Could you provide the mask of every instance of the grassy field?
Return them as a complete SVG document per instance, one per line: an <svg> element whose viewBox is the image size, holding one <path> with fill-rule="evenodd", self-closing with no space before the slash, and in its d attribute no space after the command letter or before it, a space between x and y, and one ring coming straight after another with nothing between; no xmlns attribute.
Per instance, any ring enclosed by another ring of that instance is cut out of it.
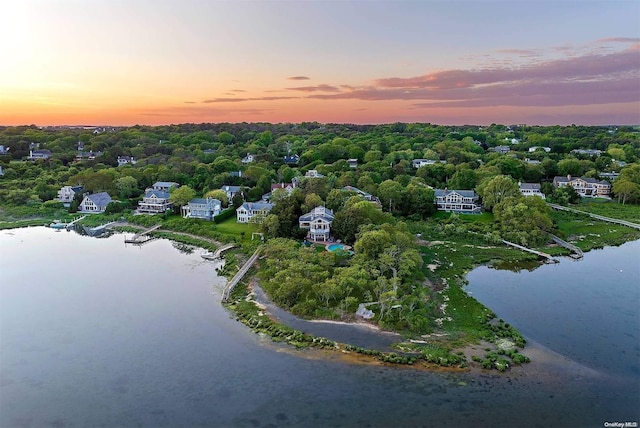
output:
<svg viewBox="0 0 640 428"><path fill-rule="evenodd" d="M252 223L238 223L235 217L232 217L221 223L215 225L215 230L219 233L230 238L232 238L237 242L241 243L251 241L252 233L259 231L259 225Z"/></svg>
<svg viewBox="0 0 640 428"><path fill-rule="evenodd" d="M640 224L640 205L625 204L625 205L620 204L615 201L600 199L588 199L584 198L579 205L572 206L572 208L612 218L634 222Z"/></svg>
<svg viewBox="0 0 640 428"><path fill-rule="evenodd" d="M564 212L555 212L551 215L560 232L561 237L574 244L584 251L596 248L600 248L610 245L619 245L625 242L633 240L640 239L640 231L629 227L600 221L585 216Z"/></svg>

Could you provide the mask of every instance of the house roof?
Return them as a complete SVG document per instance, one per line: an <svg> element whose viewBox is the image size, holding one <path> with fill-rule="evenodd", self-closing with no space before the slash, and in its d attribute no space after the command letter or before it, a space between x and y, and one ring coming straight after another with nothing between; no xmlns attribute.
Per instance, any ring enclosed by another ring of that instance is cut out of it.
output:
<svg viewBox="0 0 640 428"><path fill-rule="evenodd" d="M315 208L309 212L299 217L299 221L312 221L318 219L322 219L330 223L334 220L335 216L332 210L324 207L325 206L320 206Z"/></svg>
<svg viewBox="0 0 640 428"><path fill-rule="evenodd" d="M221 204L221 201L211 198L195 198L190 201L189 200L189 205L194 204L207 205L211 204L213 205L217 205Z"/></svg>
<svg viewBox="0 0 640 428"><path fill-rule="evenodd" d="M605 181L594 179L596 178L578 177L573 177L567 176L569 177L561 176L557 176L553 178L555 182L559 182L568 183L577 180L581 180L587 183L592 184L606 184L608 185L609 183Z"/></svg>
<svg viewBox="0 0 640 428"><path fill-rule="evenodd" d="M226 192L229 192L236 193L240 191L241 186L229 185L223 185L220 189Z"/></svg>
<svg viewBox="0 0 640 428"><path fill-rule="evenodd" d="M474 190L456 190L440 189L436 189L434 190L436 198L437 197L441 197L446 196L452 193L456 193L464 197L469 198L476 198L478 197Z"/></svg>
<svg viewBox="0 0 640 428"><path fill-rule="evenodd" d="M237 210L243 208L248 211L263 210L270 210L273 206L273 204L266 202L245 202Z"/></svg>
<svg viewBox="0 0 640 428"><path fill-rule="evenodd" d="M285 189L289 187L291 188L296 187L292 184L294 183L274 183L276 184L271 184L271 190L281 189Z"/></svg>
<svg viewBox="0 0 640 428"><path fill-rule="evenodd" d="M112 199L108 193L106 192L102 192L98 193L92 194L85 196L94 203L97 207L104 208L108 205L108 203L112 201Z"/></svg>
<svg viewBox="0 0 640 428"><path fill-rule="evenodd" d="M174 186L178 186L179 184L175 182L171 182L159 181L155 183L154 183L153 187L169 188Z"/></svg>
<svg viewBox="0 0 640 428"><path fill-rule="evenodd" d="M283 159L285 163L298 163L299 161L299 156L297 155L294 155L290 156L284 156Z"/></svg>
<svg viewBox="0 0 640 428"><path fill-rule="evenodd" d="M155 196L156 198L163 199L169 199L170 195L169 193L161 190L157 190L149 189L145 192L144 198L149 198Z"/></svg>
<svg viewBox="0 0 640 428"><path fill-rule="evenodd" d="M521 188L519 189L536 190L540 190L541 186L539 183L520 183L519 187Z"/></svg>

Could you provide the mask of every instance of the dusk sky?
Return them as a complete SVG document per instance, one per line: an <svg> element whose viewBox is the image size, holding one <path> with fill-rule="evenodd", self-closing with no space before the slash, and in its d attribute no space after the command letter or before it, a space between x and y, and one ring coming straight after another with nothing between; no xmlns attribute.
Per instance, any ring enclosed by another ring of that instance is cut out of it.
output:
<svg viewBox="0 0 640 428"><path fill-rule="evenodd" d="M555 125L640 124L640 1L378 1L40 0L0 0L0 125L118 125L217 122L297 122L306 121L360 123L427 122L438 124L508 124Z"/></svg>

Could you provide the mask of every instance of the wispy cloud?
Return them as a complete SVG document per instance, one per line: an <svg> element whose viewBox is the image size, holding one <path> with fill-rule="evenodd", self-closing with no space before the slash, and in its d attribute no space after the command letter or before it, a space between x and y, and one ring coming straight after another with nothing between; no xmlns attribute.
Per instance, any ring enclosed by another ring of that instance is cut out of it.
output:
<svg viewBox="0 0 640 428"><path fill-rule="evenodd" d="M306 76L291 76L293 77L288 77L287 80L301 81L302 80L310 80L310 78Z"/></svg>
<svg viewBox="0 0 640 428"><path fill-rule="evenodd" d="M206 104L210 103L232 103L236 102L257 101L271 101L278 100L295 99L300 97L284 96L267 96L263 97L238 98L216 98L208 99L201 102Z"/></svg>
<svg viewBox="0 0 640 428"><path fill-rule="evenodd" d="M340 92L340 89L338 87L325 84L322 84L314 86L294 87L286 88L286 90L294 91L309 92Z"/></svg>
<svg viewBox="0 0 640 428"><path fill-rule="evenodd" d="M640 77L640 63L637 52L633 48L618 52L605 54L588 54L515 67L510 66L494 67L469 70L452 69L411 77L391 77L375 79L371 85L358 87L340 86L346 90L332 94L310 94L307 98L330 100L335 99L353 99L374 101L393 100L413 100L422 102L413 104L417 107L472 107L506 105L521 106L550 106L619 103L640 101L640 87L637 82Z"/></svg>

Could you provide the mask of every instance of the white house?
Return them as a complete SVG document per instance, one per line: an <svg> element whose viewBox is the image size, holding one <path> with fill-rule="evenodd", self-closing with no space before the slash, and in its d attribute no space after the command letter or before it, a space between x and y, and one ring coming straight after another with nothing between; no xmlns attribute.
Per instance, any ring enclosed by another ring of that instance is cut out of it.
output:
<svg viewBox="0 0 640 428"><path fill-rule="evenodd" d="M609 182L602 180L597 180L593 178L573 178L569 175L567 176L558 176L554 177L553 183L555 187L560 188L570 186L582 197L609 197L611 190L611 185Z"/></svg>
<svg viewBox="0 0 640 428"><path fill-rule="evenodd" d="M254 155L250 154L247 154L246 156L242 158L241 162L244 164L246 164L254 162Z"/></svg>
<svg viewBox="0 0 640 428"><path fill-rule="evenodd" d="M548 153L551 151L551 148L549 147L533 146L528 149L528 150L530 153L534 152L539 149L541 149Z"/></svg>
<svg viewBox="0 0 640 428"><path fill-rule="evenodd" d="M262 202L246 202L236 210L237 220L238 223L246 223L253 222L260 223L265 216L268 215L269 211L273 208L273 204L266 202L260 201Z"/></svg>
<svg viewBox="0 0 640 428"><path fill-rule="evenodd" d="M5 147L4 145L0 145L0 155L4 154L8 154L10 149L10 147Z"/></svg>
<svg viewBox="0 0 640 428"><path fill-rule="evenodd" d="M477 204L478 196L473 190L461 190L435 189L435 202L438 210L447 212L468 213L481 213L481 206Z"/></svg>
<svg viewBox="0 0 640 428"><path fill-rule="evenodd" d="M134 157L130 156L119 156L117 159L118 166L122 166L128 164L130 164L135 165L137 162Z"/></svg>
<svg viewBox="0 0 640 428"><path fill-rule="evenodd" d="M211 220L221 212L221 200L210 198L194 198L186 205L181 207L181 211L184 218L198 218L200 219Z"/></svg>
<svg viewBox="0 0 640 428"><path fill-rule="evenodd" d="M86 213L100 213L104 212L107 206L112 200L108 193L104 192L99 192L101 193L97 193L85 196L79 206L79 212Z"/></svg>
<svg viewBox="0 0 640 428"><path fill-rule="evenodd" d="M169 201L170 196L169 192L161 190L156 190L151 188L146 190L142 200L139 202L137 211L140 213L155 214L163 213L171 209L172 205Z"/></svg>
<svg viewBox="0 0 640 428"><path fill-rule="evenodd" d="M349 166L349 167L354 169L357 168L358 164L358 159L352 158L348 159L347 158L347 162Z"/></svg>
<svg viewBox="0 0 640 428"><path fill-rule="evenodd" d="M335 217L333 211L323 206L320 206L315 208L310 212L299 217L299 227L305 229L309 229L308 238L312 241L320 241L325 242L329 240L331 229L331 225Z"/></svg>
<svg viewBox="0 0 640 428"><path fill-rule="evenodd" d="M77 194L82 192L83 188L82 186L64 186L58 191L57 195L56 200L62 202L65 207L69 207L75 196Z"/></svg>
<svg viewBox="0 0 640 428"><path fill-rule="evenodd" d="M412 163L413 168L419 168L423 166L432 165L436 163L438 161L427 159L414 159L413 158Z"/></svg>
<svg viewBox="0 0 640 428"><path fill-rule="evenodd" d="M52 153L52 152L46 149L39 149L35 150L30 150L30 153L27 159L30 160L34 160L41 159L45 160L50 158Z"/></svg>
<svg viewBox="0 0 640 428"><path fill-rule="evenodd" d="M545 195L540 191L541 187L539 183L519 183L519 187L520 191L523 196L537 196L545 200Z"/></svg>
<svg viewBox="0 0 640 428"><path fill-rule="evenodd" d="M309 170L305 173L305 177L310 178L320 178L324 177L324 175L319 173L317 170L313 169L314 170Z"/></svg>

